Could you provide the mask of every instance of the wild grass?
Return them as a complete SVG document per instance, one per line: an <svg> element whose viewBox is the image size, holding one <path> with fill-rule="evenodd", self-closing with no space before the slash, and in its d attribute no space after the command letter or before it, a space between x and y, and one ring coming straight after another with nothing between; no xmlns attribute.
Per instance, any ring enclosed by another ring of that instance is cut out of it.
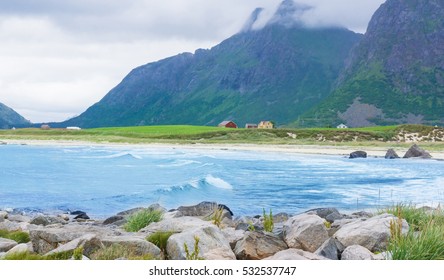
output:
<svg viewBox="0 0 444 280"><path fill-rule="evenodd" d="M271 208L268 215L266 213L265 209L263 209L263 220L264 230L267 232L273 232L274 226L272 211Z"/></svg>
<svg viewBox="0 0 444 280"><path fill-rule="evenodd" d="M224 210L223 208L218 206L219 205L215 205L211 218L213 222L217 227L221 228L221 226L223 218L223 214Z"/></svg>
<svg viewBox="0 0 444 280"><path fill-rule="evenodd" d="M400 204L386 211L397 216L397 219L390 224L391 236L389 244L387 249L390 253L393 260L444 260L444 213L440 208L430 211L423 209L418 209L412 205L404 205ZM410 226L408 234L401 234L402 223L402 219L406 219Z"/></svg>
<svg viewBox="0 0 444 280"><path fill-rule="evenodd" d="M118 259L135 260L152 260L156 259L150 254L142 255L137 254L134 250L126 246L121 245L116 243L109 246L104 247L93 252L90 256L92 260L114 260Z"/></svg>
<svg viewBox="0 0 444 280"><path fill-rule="evenodd" d="M27 232L17 231L12 231L0 230L0 237L13 240L20 244L21 243L27 243L30 241L30 237L28 233Z"/></svg>
<svg viewBox="0 0 444 280"><path fill-rule="evenodd" d="M56 253L46 256L44 256L29 252L16 252L18 253L14 253L6 254L2 260L69 260L72 256L73 252L64 252Z"/></svg>
<svg viewBox="0 0 444 280"><path fill-rule="evenodd" d="M199 257L200 252L199 248L199 244L200 240L198 236L194 236L194 247L192 252L190 252L188 247L186 243L184 243L184 248L186 255L186 260L203 260L203 258L201 257Z"/></svg>
<svg viewBox="0 0 444 280"><path fill-rule="evenodd" d="M165 259L168 259L167 250L167 244L169 237L175 233L169 231L165 232L161 231L162 232L156 232L150 235L145 239L158 247L161 251Z"/></svg>
<svg viewBox="0 0 444 280"><path fill-rule="evenodd" d="M149 209L145 209L135 213L129 217L127 222L124 226L124 229L129 232L136 232L154 222L158 222L162 219L163 215L161 211Z"/></svg>

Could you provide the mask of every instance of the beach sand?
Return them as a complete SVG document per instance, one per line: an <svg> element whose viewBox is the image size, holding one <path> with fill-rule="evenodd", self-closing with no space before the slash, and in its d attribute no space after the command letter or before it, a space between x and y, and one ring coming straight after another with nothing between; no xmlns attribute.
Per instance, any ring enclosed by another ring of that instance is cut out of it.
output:
<svg viewBox="0 0 444 280"><path fill-rule="evenodd" d="M21 145L63 146L108 146L115 147L152 148L160 147L165 148L174 148L208 150L226 150L243 151L266 152L278 152L304 154L327 155L336 155L347 156L352 152L359 150L366 151L369 157L384 157L387 151L388 147L351 146L316 145L292 145L260 144L175 144L156 143L142 144L112 143L105 142L99 143L82 141L38 140L3 140L8 144ZM444 160L444 151L432 151L431 154L434 159ZM407 151L407 148L396 148L395 150L401 158Z"/></svg>

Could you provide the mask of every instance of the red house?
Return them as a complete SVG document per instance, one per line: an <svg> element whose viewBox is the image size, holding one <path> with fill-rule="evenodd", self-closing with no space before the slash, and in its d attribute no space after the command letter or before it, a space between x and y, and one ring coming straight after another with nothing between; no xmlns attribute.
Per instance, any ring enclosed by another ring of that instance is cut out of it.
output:
<svg viewBox="0 0 444 280"><path fill-rule="evenodd" d="M218 126L219 127L234 128L237 128L236 122L235 124L233 121L225 121L221 122Z"/></svg>

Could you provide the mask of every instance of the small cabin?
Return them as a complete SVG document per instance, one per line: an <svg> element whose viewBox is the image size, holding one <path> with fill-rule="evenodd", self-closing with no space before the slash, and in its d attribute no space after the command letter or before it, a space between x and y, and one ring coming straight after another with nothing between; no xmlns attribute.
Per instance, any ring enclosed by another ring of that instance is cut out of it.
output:
<svg viewBox="0 0 444 280"><path fill-rule="evenodd" d="M221 122L218 126L219 127L234 128L237 128L237 124L232 121L225 121Z"/></svg>
<svg viewBox="0 0 444 280"><path fill-rule="evenodd" d="M342 123L336 127L338 128L336 129L346 129L349 127Z"/></svg>
<svg viewBox="0 0 444 280"><path fill-rule="evenodd" d="M44 130L49 130L50 128L50 126L46 124L42 124L44 125L41 125L41 129Z"/></svg>
<svg viewBox="0 0 444 280"><path fill-rule="evenodd" d="M246 129L257 129L258 127L258 125L256 124L251 124L247 123L245 126Z"/></svg>
<svg viewBox="0 0 444 280"><path fill-rule="evenodd" d="M273 122L269 121L262 121L258 124L258 128L261 129L273 129L274 127L274 126Z"/></svg>

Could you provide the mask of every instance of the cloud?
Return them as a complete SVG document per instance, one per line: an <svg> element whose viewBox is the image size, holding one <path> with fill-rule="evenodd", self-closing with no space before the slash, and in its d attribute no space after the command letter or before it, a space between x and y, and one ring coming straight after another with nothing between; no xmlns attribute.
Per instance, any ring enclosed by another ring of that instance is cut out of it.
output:
<svg viewBox="0 0 444 280"><path fill-rule="evenodd" d="M241 30L252 11L258 6L265 9L258 21L264 23L270 19L281 0L186 0L127 0L15 0L13 1L0 1L0 88L0 100L34 122L59 121L80 113L99 100L111 89L118 84L131 69L146 63L184 52L191 52L199 48L209 48ZM384 1L380 0L298 0L299 3L315 7L304 14L303 18L309 25L342 25L358 31L364 31L372 13Z"/></svg>

